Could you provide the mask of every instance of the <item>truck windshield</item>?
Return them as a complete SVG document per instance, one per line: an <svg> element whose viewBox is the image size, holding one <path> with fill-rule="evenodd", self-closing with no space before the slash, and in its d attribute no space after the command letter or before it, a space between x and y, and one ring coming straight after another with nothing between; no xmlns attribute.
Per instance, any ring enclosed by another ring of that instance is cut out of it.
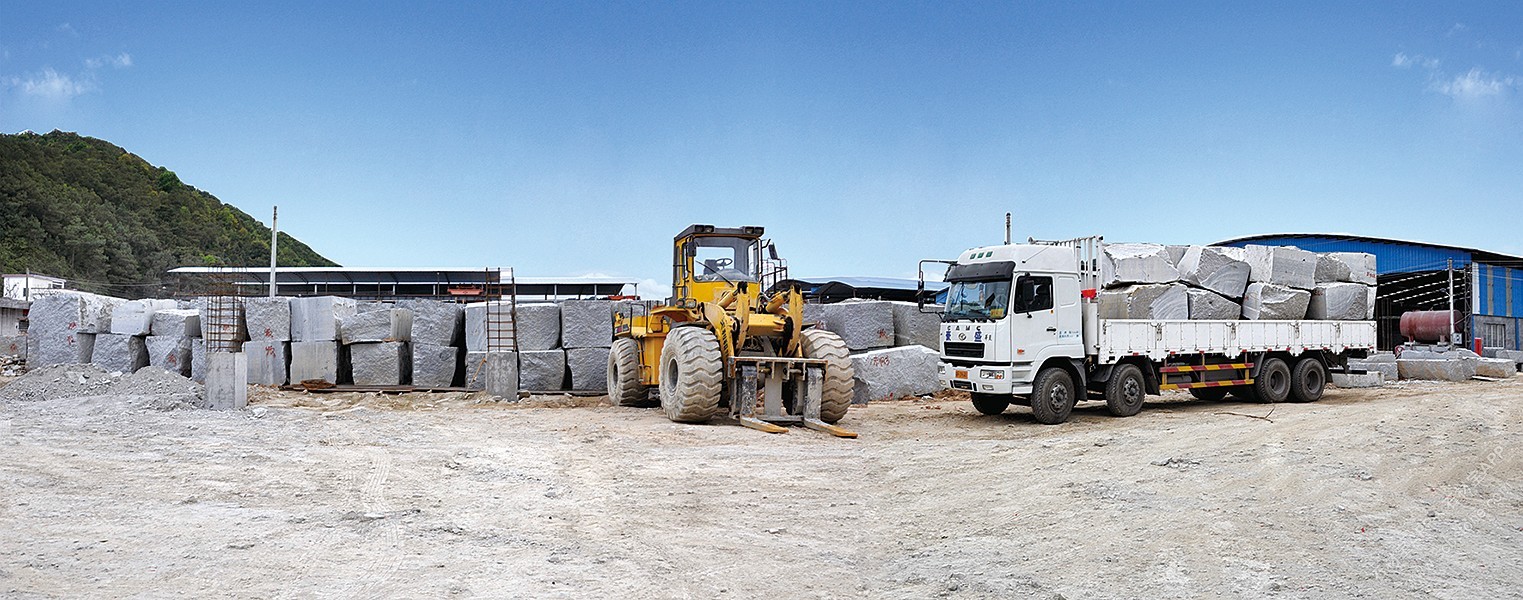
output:
<svg viewBox="0 0 1523 600"><path fill-rule="evenodd" d="M1007 279L979 281L960 281L952 283L948 293L947 302L944 319L977 319L998 320L1006 317L1011 286L1011 281Z"/></svg>

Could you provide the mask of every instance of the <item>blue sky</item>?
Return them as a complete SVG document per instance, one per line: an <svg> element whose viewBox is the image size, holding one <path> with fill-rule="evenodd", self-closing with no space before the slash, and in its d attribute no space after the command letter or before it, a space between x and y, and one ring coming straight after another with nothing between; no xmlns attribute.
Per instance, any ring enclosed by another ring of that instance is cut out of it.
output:
<svg viewBox="0 0 1523 600"><path fill-rule="evenodd" d="M1244 234L1325 231L1419 239L1523 254L1523 4L1512 2L1039 3L651 2L585 3L12 3L0 15L0 132L70 130L114 142L263 220L278 203L282 228L346 266L515 266L525 275L605 274L667 280L671 236L690 222L765 225L798 275L913 276L916 261L999 240L1005 211L1014 212L1017 238L1104 234L1108 240L1207 243Z"/></svg>

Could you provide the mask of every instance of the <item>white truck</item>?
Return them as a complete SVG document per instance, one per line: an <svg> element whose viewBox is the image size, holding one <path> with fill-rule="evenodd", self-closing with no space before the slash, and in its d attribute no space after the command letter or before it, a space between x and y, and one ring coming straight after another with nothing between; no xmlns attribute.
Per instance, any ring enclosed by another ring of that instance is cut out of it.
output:
<svg viewBox="0 0 1523 600"><path fill-rule="evenodd" d="M1197 399L1220 400L1228 394L1262 402L1310 402L1321 398L1329 369L1344 368L1349 358L1363 358L1376 347L1376 327L1373 321L1131 320L1099 318L1098 290L1101 237L990 246L965 250L956 261L922 260L922 283L926 262L949 264L944 279L949 285L941 327L942 350L941 385L970 393L976 409L985 414L1000 414L1012 403L1029 405L1037 421L1050 425L1067 421L1077 401L1103 400L1112 415L1131 416L1140 411L1145 397L1165 390L1188 389Z"/></svg>

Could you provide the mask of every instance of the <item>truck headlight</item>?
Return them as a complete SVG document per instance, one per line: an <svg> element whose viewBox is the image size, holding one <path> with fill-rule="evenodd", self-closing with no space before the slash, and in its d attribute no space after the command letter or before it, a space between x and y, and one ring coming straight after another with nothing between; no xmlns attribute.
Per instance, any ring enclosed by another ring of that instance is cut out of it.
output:
<svg viewBox="0 0 1523 600"><path fill-rule="evenodd" d="M994 379L999 380L1004 378L1004 372L999 370L980 370L980 377L984 379Z"/></svg>

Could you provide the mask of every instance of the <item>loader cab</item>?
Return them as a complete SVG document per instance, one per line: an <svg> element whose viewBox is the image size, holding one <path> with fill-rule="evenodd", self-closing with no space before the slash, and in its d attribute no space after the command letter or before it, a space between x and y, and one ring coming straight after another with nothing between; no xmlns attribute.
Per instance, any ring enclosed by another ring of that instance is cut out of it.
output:
<svg viewBox="0 0 1523 600"><path fill-rule="evenodd" d="M719 228L711 225L691 225L674 238L673 302L679 304L685 301L716 302L731 289L744 288L746 296L754 297L760 293L763 260L762 227Z"/></svg>

